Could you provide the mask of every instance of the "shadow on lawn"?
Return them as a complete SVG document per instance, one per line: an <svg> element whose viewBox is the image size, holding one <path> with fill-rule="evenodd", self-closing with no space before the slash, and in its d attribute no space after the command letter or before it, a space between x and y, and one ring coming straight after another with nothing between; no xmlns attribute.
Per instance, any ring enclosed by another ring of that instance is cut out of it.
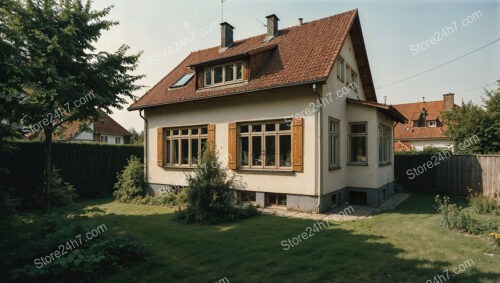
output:
<svg viewBox="0 0 500 283"><path fill-rule="evenodd" d="M182 225L173 221L172 213L139 216L134 215L105 214L98 210L93 209L95 213L85 221L89 226L105 224L108 229L118 234L135 234L145 243L152 256L148 261L128 270L122 270L108 278L106 282L213 282L226 277L231 283L238 282L419 282L434 281L434 276L443 274L443 269L460 263L443 261L409 260L402 257L403 251L388 243L386 238L373 235L360 234L355 231L344 229L340 225L332 224L329 229L322 229L289 250L283 250L282 241L296 237L304 232L311 234L309 229L315 222L307 220L267 216L261 216L235 223L213 226L191 225ZM499 278L500 274L482 273L475 268L471 268L453 277L450 269L450 278L445 282L477 282L481 279L493 282ZM433 243L422 243L423 250Z"/></svg>

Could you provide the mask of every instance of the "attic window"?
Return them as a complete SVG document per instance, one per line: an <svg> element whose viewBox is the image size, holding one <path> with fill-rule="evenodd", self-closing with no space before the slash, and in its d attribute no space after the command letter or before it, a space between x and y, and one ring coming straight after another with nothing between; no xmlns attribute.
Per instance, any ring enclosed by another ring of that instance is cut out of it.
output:
<svg viewBox="0 0 500 283"><path fill-rule="evenodd" d="M171 86L172 88L185 86L190 80L194 75L194 73L188 73L190 74L185 74Z"/></svg>
<svg viewBox="0 0 500 283"><path fill-rule="evenodd" d="M228 64L205 68L204 72L205 86L213 86L225 84L234 83L243 80L243 65L240 61L235 63L228 63Z"/></svg>

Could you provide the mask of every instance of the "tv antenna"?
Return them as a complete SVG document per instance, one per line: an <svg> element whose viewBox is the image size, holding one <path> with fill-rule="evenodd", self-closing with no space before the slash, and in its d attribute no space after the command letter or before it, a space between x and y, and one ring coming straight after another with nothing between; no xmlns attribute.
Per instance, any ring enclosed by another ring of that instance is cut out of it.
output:
<svg viewBox="0 0 500 283"><path fill-rule="evenodd" d="M265 27L267 27L267 25L257 18L256 19L257 21Z"/></svg>
<svg viewBox="0 0 500 283"><path fill-rule="evenodd" d="M224 12L224 2L227 0L220 0L221 2L221 23L225 22L224 21L224 16L223 18Z"/></svg>

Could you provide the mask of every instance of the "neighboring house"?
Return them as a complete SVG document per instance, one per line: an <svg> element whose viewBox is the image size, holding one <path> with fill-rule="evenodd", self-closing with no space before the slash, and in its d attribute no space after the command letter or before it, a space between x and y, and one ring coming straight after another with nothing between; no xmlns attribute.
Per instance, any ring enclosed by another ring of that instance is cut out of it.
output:
<svg viewBox="0 0 500 283"><path fill-rule="evenodd" d="M454 105L454 93L443 94L443 100L439 101L419 102L394 105L397 110L410 120L408 124L398 124L395 126L394 139L394 145L395 151L409 151L414 150L421 151L426 147L434 147L442 149L453 149L453 145L450 141L444 134L446 127L443 123L441 115L443 111L449 111L458 106Z"/></svg>
<svg viewBox="0 0 500 283"><path fill-rule="evenodd" d="M99 115L99 119L96 121L90 121L85 123L86 129L81 130L80 123L78 120L71 123L63 125L54 135L53 139L56 141L90 142L113 144L129 144L131 134L102 110L98 109Z"/></svg>
<svg viewBox="0 0 500 283"><path fill-rule="evenodd" d="M157 193L167 185L185 185L185 173L197 166L204 144L216 149L227 168L239 176L237 200L253 202L260 206L279 206L294 210L316 212L328 210L332 206L347 202L376 206L394 193L393 146L392 133L394 122L406 122L405 117L392 107L377 102L357 9L337 15L305 23L300 19L298 26L278 30L278 17L274 15L267 16L267 33L233 42L233 27L226 22L221 24L221 46L193 52L143 96L130 106L128 110L142 110L145 121L146 176L150 187Z"/></svg>

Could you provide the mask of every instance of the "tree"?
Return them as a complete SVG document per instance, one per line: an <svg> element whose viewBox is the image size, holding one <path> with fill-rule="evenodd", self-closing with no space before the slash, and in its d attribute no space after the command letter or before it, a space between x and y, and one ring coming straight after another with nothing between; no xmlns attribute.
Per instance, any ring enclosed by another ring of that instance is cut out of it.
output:
<svg viewBox="0 0 500 283"><path fill-rule="evenodd" d="M453 143L456 151L460 153L470 154L475 153L496 153L500 152L500 87L493 91L485 90L487 96L483 98L484 105L483 107L475 105L470 102L462 102L462 107L456 107L451 111L443 113L444 122L447 126L445 134ZM500 80L496 83L500 85Z"/></svg>
<svg viewBox="0 0 500 283"><path fill-rule="evenodd" d="M130 143L133 144L142 145L144 142L144 131L138 132L133 128L131 128L128 130L132 135L130 139Z"/></svg>
<svg viewBox="0 0 500 283"><path fill-rule="evenodd" d="M109 29L119 23L103 19L109 14L112 6L99 11L92 10L90 0L85 3L80 0L25 0L10 8L15 10L0 9L4 26L20 37L21 63L19 67L25 73L19 84L27 95L23 100L23 105L26 109L23 118L23 133L29 134L42 130L45 138L44 157L44 208L48 209L50 205L48 196L50 189L52 136L55 130L64 123L99 118L97 107L111 114L111 108L122 108L121 104L126 103L128 98L135 98L132 92L140 88L135 82L144 76L129 74L136 69L140 54L127 55L128 46L123 45L113 53L96 50L95 44L102 32Z"/></svg>
<svg viewBox="0 0 500 283"><path fill-rule="evenodd" d="M17 31L4 24L9 14L16 10L18 3L11 0L0 0L0 75L0 151L8 150L12 149L12 145L7 142L10 137L19 137L19 132L15 126L20 124L21 110L22 88L20 82L24 76L23 68L20 68L22 59L22 52L20 48L21 44L20 37Z"/></svg>

